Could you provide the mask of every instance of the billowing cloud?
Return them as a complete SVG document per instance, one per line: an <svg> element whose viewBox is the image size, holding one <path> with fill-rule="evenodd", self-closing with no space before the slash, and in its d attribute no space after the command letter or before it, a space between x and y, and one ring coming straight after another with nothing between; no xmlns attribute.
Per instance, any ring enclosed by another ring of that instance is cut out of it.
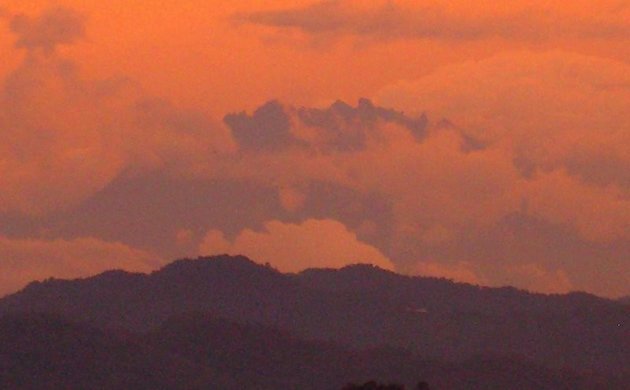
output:
<svg viewBox="0 0 630 390"><path fill-rule="evenodd" d="M16 239L0 236L0 296L14 292L34 280L43 280L49 278L74 278L87 277L103 271L114 269L121 269L133 272L148 272L159 267L161 263L160 259L146 252L129 247L120 243L106 242L93 238L79 238L71 240Z"/></svg>
<svg viewBox="0 0 630 390"><path fill-rule="evenodd" d="M232 129L232 134L241 147L246 149L255 151L266 150L272 151L284 148L299 142L294 138L290 132L291 126L290 119L279 102L275 101L270 101L256 110L251 117L245 113L229 114L224 119L225 123Z"/></svg>
<svg viewBox="0 0 630 390"><path fill-rule="evenodd" d="M380 102L411 110L421 102L429 113L450 118L462 128L463 133L482 141L486 148L476 154L489 157L495 153L495 165L510 159L522 178L512 177L509 181L510 192L528 200L529 211L554 221L573 225L589 239L614 239L628 236L630 218L628 201L630 162L630 114L627 109L630 104L630 67L624 63L560 52L543 53L517 52L446 68L419 80L400 83L385 89L379 95Z"/></svg>
<svg viewBox="0 0 630 390"><path fill-rule="evenodd" d="M65 9L54 9L37 18L14 17L13 30L19 33L18 45L30 50L22 63L8 75L0 87L0 137L5 141L0 144L0 212L16 212L30 214L43 214L73 206L102 189L122 173L132 174L139 170L161 168L177 169L183 165L191 169L200 159L206 164L221 149L229 149L232 141L227 133L203 114L178 108L166 100L147 97L139 86L125 78L90 80L83 77L77 65L54 52L55 45L71 44L83 34L83 20L72 11ZM35 49L44 48L44 55Z"/></svg>
<svg viewBox="0 0 630 390"><path fill-rule="evenodd" d="M363 263L373 264L385 269L392 269L393 265L382 253L373 247L359 240L355 234L347 229L343 224L333 220L307 220L300 224L283 223L278 221L271 221L265 224L264 230L258 232L247 229L238 234L232 241L226 239L222 232L214 230L208 232L200 247L200 252L204 254L226 253L231 254L242 254L260 262L266 262L284 272L296 272L309 268L339 268L350 264Z"/></svg>
<svg viewBox="0 0 630 390"><path fill-rule="evenodd" d="M389 208L367 220L347 219L334 203L319 217L340 219L368 237L404 272L417 272L417 262L433 264L431 269L451 270L449 264L474 264L465 280L480 280L492 285L508 284L550 292L572 288L593 290L597 282L583 275L608 269L608 294L619 294L628 280L628 272L621 272L629 243L630 221L627 169L630 146L628 137L629 71L624 63L563 52L514 52L475 62L456 65L414 81L398 83L376 95L382 105L399 108L410 114L381 108L364 99L356 108L339 102L322 109L282 107L292 126L287 132L302 142L262 153L244 154L225 171L240 178L278 187L281 200L289 201L285 188L308 188L307 183L328 183L361 194L377 194L388 201ZM530 229L534 249L516 243L517 251L502 246L501 240L511 241ZM309 193L295 217L309 219ZM426 109L429 118L449 117L449 121L430 121L422 114ZM506 228L517 215L523 226ZM414 130L415 119L422 123L421 137ZM364 226L379 226L377 238ZM544 280L557 280L557 290ZM494 241L478 233L496 234ZM554 238L545 243L544 234Z"/></svg>
<svg viewBox="0 0 630 390"><path fill-rule="evenodd" d="M379 1L363 2L356 0L323 0L308 5L278 10L252 12L235 16L238 20L260 25L281 28L295 28L309 34L346 35L363 36L381 39L414 38L452 40L471 40L497 37L512 40L540 41L555 38L601 38L627 40L630 35L629 11L614 1L601 1L594 8L592 2L574 2L572 7L540 1L528 2L512 0L498 4L484 1L473 6L467 1L425 1L421 4L411 1Z"/></svg>
<svg viewBox="0 0 630 390"><path fill-rule="evenodd" d="M7 141L0 145L2 152L0 159L0 208L4 211L11 210L35 213L62 207L64 203L71 204L80 198L101 188L115 176L124 164L123 150L120 145L121 130L111 122L115 119L116 104L105 95L98 95L98 84L91 88L80 80L72 64L53 58L28 57L20 68L7 78L0 93L0 135ZM103 139L104 134L108 134L107 140Z"/></svg>
<svg viewBox="0 0 630 390"><path fill-rule="evenodd" d="M426 115L421 114L414 116L406 115L402 112L377 106L368 99L360 98L356 107L341 101L337 101L324 108L293 107L276 101L269 101L249 115L245 112L227 115L224 120L238 145L243 151L273 152L277 153L293 149L307 149L324 154L340 152L358 152L366 149L369 143L379 142L383 139L382 126L396 126L406 129L416 141L421 141L426 136L429 123Z"/></svg>
<svg viewBox="0 0 630 390"><path fill-rule="evenodd" d="M19 37L15 45L20 48L26 48L29 50L41 49L47 53L52 53L59 45L69 45L74 43L85 36L85 28L84 19L82 15L72 9L59 7L46 10L44 13L37 17L32 17L25 15L18 15L13 17L11 21L11 30Z"/></svg>

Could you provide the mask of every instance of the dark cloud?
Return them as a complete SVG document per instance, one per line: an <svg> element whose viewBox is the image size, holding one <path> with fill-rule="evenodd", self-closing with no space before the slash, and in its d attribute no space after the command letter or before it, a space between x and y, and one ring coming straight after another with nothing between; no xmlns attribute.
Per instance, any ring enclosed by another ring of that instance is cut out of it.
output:
<svg viewBox="0 0 630 390"><path fill-rule="evenodd" d="M47 53L52 53L59 45L70 45L81 39L85 36L85 25L83 16L74 10L66 8L54 8L46 11L38 17L32 17L25 15L18 15L13 17L10 24L11 29L18 37L15 47L24 48L31 50L41 49Z"/></svg>
<svg viewBox="0 0 630 390"><path fill-rule="evenodd" d="M254 151L278 151L297 146L325 152L350 152L364 150L368 139L378 137L384 124L391 124L401 126L409 131L417 141L421 141L427 134L429 123L425 114L415 117L406 115L402 112L374 105L369 99L361 98L355 108L342 101L337 101L325 108L316 108L284 106L277 101L271 101L258 108L251 116L244 112L227 115L223 120L231 129L233 137L243 149Z"/></svg>
<svg viewBox="0 0 630 390"><path fill-rule="evenodd" d="M291 126L290 118L280 103L276 101L270 101L256 110L251 116L244 112L225 116L224 121L231 129L234 138L241 147L248 150L261 151L275 151L300 143L290 132Z"/></svg>
<svg viewBox="0 0 630 390"><path fill-rule="evenodd" d="M428 120L425 114L418 117L410 117L401 112L374 105L370 100L363 98L358 101L357 107L353 107L342 101L337 101L326 109L306 108L297 109L297 115L300 121L306 126L317 128L320 133L324 135L326 146L331 149L342 151L354 151L363 149L370 133L378 132L378 127L384 123L391 123L403 126L409 130L417 140L422 140L426 135L428 124Z"/></svg>
<svg viewBox="0 0 630 390"><path fill-rule="evenodd" d="M382 39L411 38L458 40L471 40L490 37L525 40L538 40L556 37L566 37L628 39L630 35L630 25L623 18L610 12L602 15L588 15L576 23L577 15L563 14L545 9L544 4L538 8L532 6L522 8L516 2L513 12L492 14L481 14L470 11L470 7L463 3L445 5L438 2L427 2L419 5L401 1L377 1L368 6L356 0L325 0L302 7L271 11L263 11L237 15L236 19L247 23L282 28L295 28L309 34L333 34L367 36Z"/></svg>

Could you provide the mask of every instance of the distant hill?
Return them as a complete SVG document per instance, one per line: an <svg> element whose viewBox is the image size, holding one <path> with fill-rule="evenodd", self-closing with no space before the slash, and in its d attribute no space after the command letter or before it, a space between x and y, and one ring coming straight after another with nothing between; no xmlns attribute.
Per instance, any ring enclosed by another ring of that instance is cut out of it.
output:
<svg viewBox="0 0 630 390"><path fill-rule="evenodd" d="M167 319L193 312L209 313L240 323L253 322L288 331L300 339L325 340L351 349L384 347L407 350L423 358L459 363L487 359L502 361L529 361L535 365L620 376L630 372L630 308L617 302L582 293L549 296L529 293L511 288L482 288L440 279L403 276L369 266L352 266L339 270L310 270L297 274L284 274L241 257L221 257L177 261L149 275L112 271L88 279L69 281L55 280L33 283L23 290L0 301L0 313L47 312L87 323L98 329L123 329L136 332L156 331Z"/></svg>

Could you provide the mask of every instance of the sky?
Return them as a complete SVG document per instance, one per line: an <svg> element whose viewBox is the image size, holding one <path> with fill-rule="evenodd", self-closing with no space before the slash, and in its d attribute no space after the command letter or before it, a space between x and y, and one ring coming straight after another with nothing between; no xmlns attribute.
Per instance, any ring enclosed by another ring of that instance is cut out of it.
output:
<svg viewBox="0 0 630 390"><path fill-rule="evenodd" d="M404 274L440 277L487 286L511 286L543 293L584 291L612 298L630 294L630 4L627 0L526 1L394 0L152 1L4 0L0 6L0 242L0 295L14 292L34 279L85 277L114 267L146 273L180 257L225 253L242 254L287 272L365 262Z"/></svg>

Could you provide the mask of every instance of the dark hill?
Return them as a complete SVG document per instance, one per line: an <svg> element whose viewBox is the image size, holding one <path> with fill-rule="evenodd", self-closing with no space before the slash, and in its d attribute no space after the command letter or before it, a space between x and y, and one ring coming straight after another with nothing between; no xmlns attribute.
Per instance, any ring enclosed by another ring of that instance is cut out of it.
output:
<svg viewBox="0 0 630 390"><path fill-rule="evenodd" d="M202 389L213 388L238 389L243 387L239 382L217 372L206 366L200 365L130 338L122 338L110 333L82 324L47 315L27 315L18 317L10 316L0 319L0 388L5 389L172 389Z"/></svg>
<svg viewBox="0 0 630 390"><path fill-rule="evenodd" d="M411 385L421 380L431 383L431 389L524 389L531 390L567 388L576 389L622 389L622 383L598 378L551 370L518 360L500 359L473 359L456 365L424 360L406 351L393 349L351 350L329 343L301 340L286 332L255 324L240 324L203 314L188 314L168 319L159 327L147 333L126 333L98 330L88 325L43 315L10 316L0 320L0 388L13 389L254 389L264 390L287 389L317 390L322 389L340 389L344 384L377 380Z"/></svg>
<svg viewBox="0 0 630 390"><path fill-rule="evenodd" d="M338 270L311 270L298 274L283 274L242 257L223 256L196 260L181 260L149 275L109 272L89 279L69 281L53 280L32 284L22 291L0 300L0 313L19 312L49 312L86 322L97 328L143 331L156 328L168 318L190 312L208 312L238 322L254 322L287 330L301 338L332 341L356 349L384 346L407 349L424 357L452 361L465 361L476 356L491 356L508 359L522 359L559 369L566 368L617 375L630 369L630 308L620 303L586 294L552 295L533 294L511 288L482 288L440 279L403 276L368 266L353 266Z"/></svg>

